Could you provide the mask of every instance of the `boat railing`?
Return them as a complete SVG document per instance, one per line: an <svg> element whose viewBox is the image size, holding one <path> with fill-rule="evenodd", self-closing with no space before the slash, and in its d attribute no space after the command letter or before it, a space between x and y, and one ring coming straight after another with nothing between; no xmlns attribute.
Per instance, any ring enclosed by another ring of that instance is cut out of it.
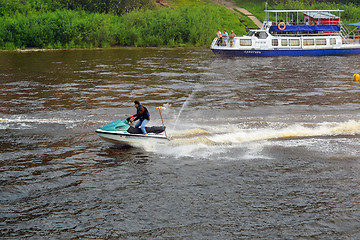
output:
<svg viewBox="0 0 360 240"><path fill-rule="evenodd" d="M227 47L231 46L230 45L230 40L228 39L225 40L221 38L222 39L216 38L213 41L212 46Z"/></svg>
<svg viewBox="0 0 360 240"><path fill-rule="evenodd" d="M350 42L349 41L348 39L350 38L351 31L346 25L341 22L340 24L341 26L340 36L342 37L343 41L345 44Z"/></svg>
<svg viewBox="0 0 360 240"><path fill-rule="evenodd" d="M318 19L319 19L321 14L321 19L326 19L330 22L335 21L337 24L340 20L340 18L341 12L345 11L343 10L290 10L267 10L266 8L265 13L265 21L263 22L269 22L270 18L270 13L275 19L276 24L280 21L289 22L293 22L298 25L301 24L305 23L305 15L310 16L309 14L315 14L319 15ZM336 14L331 14L334 13Z"/></svg>
<svg viewBox="0 0 360 240"><path fill-rule="evenodd" d="M355 39L351 38L346 38L348 39L343 39L343 42L342 43L346 45L347 44L352 44L359 45L360 43L360 39L356 38Z"/></svg>
<svg viewBox="0 0 360 240"><path fill-rule="evenodd" d="M322 37L327 36L339 36L339 34L338 32L330 33L302 33L304 32L299 33L295 32L294 33L288 32L290 33L271 33L272 36L281 37L297 37L312 36L310 37L318 36Z"/></svg>

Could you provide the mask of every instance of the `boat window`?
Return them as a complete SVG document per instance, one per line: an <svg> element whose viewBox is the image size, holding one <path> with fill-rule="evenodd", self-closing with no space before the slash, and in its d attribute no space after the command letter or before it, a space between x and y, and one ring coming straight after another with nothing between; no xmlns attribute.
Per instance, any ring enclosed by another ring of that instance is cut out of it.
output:
<svg viewBox="0 0 360 240"><path fill-rule="evenodd" d="M252 44L252 40L250 39L240 39L240 46L251 46Z"/></svg>
<svg viewBox="0 0 360 240"><path fill-rule="evenodd" d="M272 39L272 46L278 46L279 44L279 43L278 39Z"/></svg>
<svg viewBox="0 0 360 240"><path fill-rule="evenodd" d="M336 45L336 39L335 38L331 38L330 41L330 45Z"/></svg>
<svg viewBox="0 0 360 240"><path fill-rule="evenodd" d="M253 36L254 35L254 31L250 31L245 35L248 36Z"/></svg>
<svg viewBox="0 0 360 240"><path fill-rule="evenodd" d="M255 35L257 38L262 39L266 39L268 36L269 35L265 32L256 32Z"/></svg>
<svg viewBox="0 0 360 240"><path fill-rule="evenodd" d="M289 45L292 46L300 46L300 40L298 39L290 39L289 41Z"/></svg>
<svg viewBox="0 0 360 240"><path fill-rule="evenodd" d="M315 45L315 43L314 39L304 39L303 41L303 45L306 46L310 46Z"/></svg>
<svg viewBox="0 0 360 240"><path fill-rule="evenodd" d="M281 45L284 46L288 46L288 40L286 39L282 39L281 41Z"/></svg>
<svg viewBox="0 0 360 240"><path fill-rule="evenodd" d="M316 39L316 45L326 45L326 39Z"/></svg>
<svg viewBox="0 0 360 240"><path fill-rule="evenodd" d="M260 36L259 39L266 39L268 36L269 35L265 32L260 32Z"/></svg>

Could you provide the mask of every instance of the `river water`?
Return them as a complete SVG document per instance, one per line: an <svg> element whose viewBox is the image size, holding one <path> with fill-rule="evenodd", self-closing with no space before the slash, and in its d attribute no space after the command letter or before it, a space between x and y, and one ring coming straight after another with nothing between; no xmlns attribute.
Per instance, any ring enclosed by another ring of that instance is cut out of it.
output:
<svg viewBox="0 0 360 240"><path fill-rule="evenodd" d="M74 238L97 239L358 239L360 232L360 86L352 81L352 75L359 72L360 56L248 58L230 58L216 57L207 49L158 49L127 48L121 49L30 52L0 52L0 178L1 182L0 203L0 237L7 239L70 239ZM150 125L162 125L156 106L166 106L162 113L169 135L174 139L164 146L148 143L137 148L103 142L94 131L106 123L136 113L132 102L137 99L151 111Z"/></svg>

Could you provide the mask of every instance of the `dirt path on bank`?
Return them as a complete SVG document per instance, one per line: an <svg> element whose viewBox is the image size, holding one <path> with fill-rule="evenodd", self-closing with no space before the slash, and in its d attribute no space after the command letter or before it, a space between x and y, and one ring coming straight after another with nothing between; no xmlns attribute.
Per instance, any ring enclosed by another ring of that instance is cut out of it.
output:
<svg viewBox="0 0 360 240"><path fill-rule="evenodd" d="M225 6L227 8L232 11L234 11L234 9L236 9L248 17L260 28L263 26L262 22L258 19L251 13L247 10L243 8L241 8L235 5L236 4L231 1L221 0L213 0L214 3Z"/></svg>

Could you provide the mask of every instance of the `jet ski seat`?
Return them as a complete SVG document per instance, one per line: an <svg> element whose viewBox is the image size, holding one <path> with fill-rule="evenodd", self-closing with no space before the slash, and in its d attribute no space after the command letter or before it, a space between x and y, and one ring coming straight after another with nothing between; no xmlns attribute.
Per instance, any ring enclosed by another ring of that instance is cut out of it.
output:
<svg viewBox="0 0 360 240"><path fill-rule="evenodd" d="M161 133L165 131L166 127L158 126L153 126L151 127L145 127L147 133L153 133L157 134ZM128 132L132 134L142 134L142 132L140 128L135 128L131 126L130 127L127 131Z"/></svg>

